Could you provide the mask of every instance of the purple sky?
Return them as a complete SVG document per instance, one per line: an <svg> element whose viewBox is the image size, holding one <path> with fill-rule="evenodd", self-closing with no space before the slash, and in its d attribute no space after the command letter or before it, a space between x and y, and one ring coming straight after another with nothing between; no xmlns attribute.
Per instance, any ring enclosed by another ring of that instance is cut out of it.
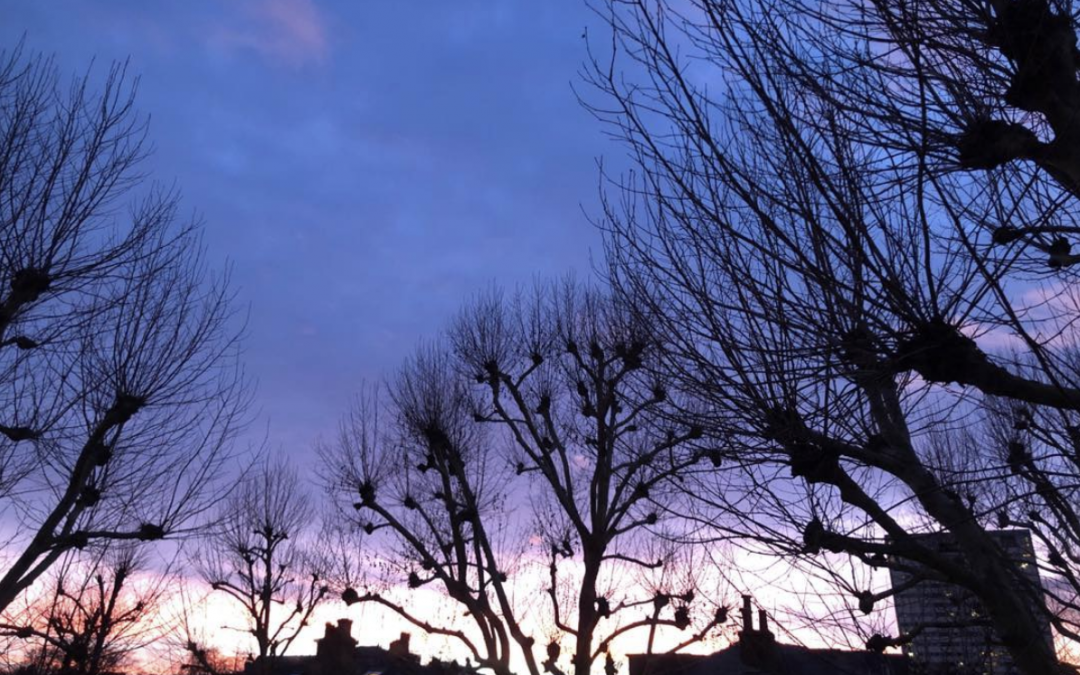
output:
<svg viewBox="0 0 1080 675"><path fill-rule="evenodd" d="M28 50L55 53L62 72L82 71L95 56L100 74L111 60L130 58L132 71L142 76L138 106L152 117L151 137L157 150L148 167L157 180L179 184L187 208L205 219L210 258L216 263L232 262L241 302L251 310L245 364L258 381L256 437L269 422L269 445L300 456L320 433L330 433L362 381L389 374L422 337L438 330L470 294L495 280L510 287L538 276L591 273L590 255L600 257L599 238L581 211L596 214L597 157L621 154L575 98L571 85L585 56L583 28L598 36L602 29L582 0L456 0L447 3L424 0L231 0L44 2L5 2L0 41L12 47L24 33Z"/></svg>

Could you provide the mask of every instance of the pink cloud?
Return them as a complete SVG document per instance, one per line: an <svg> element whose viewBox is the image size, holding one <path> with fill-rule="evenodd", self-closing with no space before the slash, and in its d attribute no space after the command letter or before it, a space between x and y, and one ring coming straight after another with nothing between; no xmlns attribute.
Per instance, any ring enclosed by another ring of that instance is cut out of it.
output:
<svg viewBox="0 0 1080 675"><path fill-rule="evenodd" d="M227 49L242 49L253 50L269 60L295 68L321 64L329 55L329 47L325 22L312 0L246 0L242 6L242 13L228 26L219 27L214 33L215 42Z"/></svg>

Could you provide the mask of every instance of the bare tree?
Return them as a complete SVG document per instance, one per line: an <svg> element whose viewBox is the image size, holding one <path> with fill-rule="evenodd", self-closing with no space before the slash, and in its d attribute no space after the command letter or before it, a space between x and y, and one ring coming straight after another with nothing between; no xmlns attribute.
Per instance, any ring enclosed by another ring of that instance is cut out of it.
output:
<svg viewBox="0 0 1080 675"><path fill-rule="evenodd" d="M463 314L450 334L456 354L481 387L478 421L493 425L510 441L517 471L535 478L557 518L542 528L550 553L551 597L555 626L573 637L572 673L586 675L615 638L632 630L667 625L683 631L691 625L690 610L695 588L659 589L646 598L605 596L603 575L614 569L664 567L664 557L645 558L649 540L660 532L680 503L672 483L717 458L710 447L696 443L703 433L700 426L673 424L667 384L656 374L656 345L650 331L624 306L597 292L568 283L539 289L534 295L506 302L497 296L481 299ZM580 560L582 571L571 607L561 607L556 594L559 557ZM650 605L654 612L632 621L617 623L624 610ZM600 638L597 634L602 620L616 625ZM715 616L704 616L705 632L715 626ZM560 672L551 652L546 669ZM662 609L670 608L671 618L661 618Z"/></svg>
<svg viewBox="0 0 1080 675"><path fill-rule="evenodd" d="M160 606L167 598L172 572L168 567L159 572L151 572L146 557L134 546L127 544L95 551L90 557L70 552L51 575L49 589L28 602L26 607L5 617L0 625L0 633L20 639L17 650L21 655L22 667L40 673L91 675L115 671L127 663L132 655L162 637L168 628L159 616Z"/></svg>
<svg viewBox="0 0 1080 675"><path fill-rule="evenodd" d="M1042 627L1048 617L1059 633L1076 640L1077 515L1076 511L1078 378L1068 236L1075 204L1071 167L1076 18L1061 5L1040 0L816 2L787 1L670 3L633 1L602 4L615 36L612 56L592 59L587 77L605 96L591 108L628 143L638 172L621 181L621 201L608 200L604 218L615 286L662 338L673 385L702 403L685 417L703 425L736 470L693 486L706 505L700 515L722 534L749 535L775 552L811 564L827 551L852 555L871 567L901 569L961 586L980 598L988 621L1024 673L1051 673L1060 668ZM986 531L1019 524L1033 525L1045 548L1040 563L1059 610L1046 617L1031 598L1040 596ZM939 555L914 535L939 528L950 531L961 551L960 561ZM868 612L893 591L848 587L854 608ZM958 443L956 433L981 428L998 429L975 444ZM1028 253L1041 247L1050 258L1033 266ZM870 644L877 648L905 640L876 636Z"/></svg>
<svg viewBox="0 0 1080 675"><path fill-rule="evenodd" d="M860 119L844 131L857 143L907 155L905 160L929 172L990 171L1008 198L995 219L985 224L994 229L993 244L1046 254L1039 263L1055 270L1080 261L1071 251L1070 241L1079 231L1064 212L1056 217L1057 204L1063 199L1080 195L1080 156L1077 152L1075 110L1080 101L1077 79L1077 16L1070 0L874 0L870 3L781 1L760 4L760 17L788 35L774 49L787 63L780 72L849 119ZM1008 207L1024 189L1040 194L1039 208L1009 213ZM808 116L799 121L820 129L822 124ZM1046 186L1032 181L1035 174L1049 180Z"/></svg>
<svg viewBox="0 0 1080 675"><path fill-rule="evenodd" d="M374 428L375 410L370 401L347 421L337 448L327 450L333 484L361 496L354 505L370 533L387 526L397 536L410 588L437 584L466 610L481 637L478 645L458 628L435 626L379 593L345 598L382 603L428 631L462 639L483 668L509 673L511 654L518 651L530 672L562 673L568 660L573 673L587 674L599 659L608 659L613 641L636 630L652 635L659 626L684 631L697 624L682 646L700 641L722 621L723 614L692 606L698 590L689 582L675 588L673 573L647 593L625 583L638 570L662 570L674 563L659 544L680 494L671 483L716 455L698 443L702 429L673 424L664 416L670 405L665 383L651 370L655 347L648 332L628 319L628 313L601 294L570 283L537 288L535 293L506 300L497 292L481 298L465 310L448 334L449 349L428 346L404 366L391 390L394 433L382 436ZM530 562L545 578L550 633L543 661L534 654L538 611L522 607L523 583ZM569 660L561 657L564 637L574 646ZM531 505L531 522L515 512ZM542 552L525 545L531 537Z"/></svg>
<svg viewBox="0 0 1080 675"><path fill-rule="evenodd" d="M215 647L202 647L194 642L189 642L189 646L186 651L188 662L180 665L177 672L181 674L189 673L201 675L224 675L240 671L242 667L239 658L235 656L231 657L225 656Z"/></svg>
<svg viewBox="0 0 1080 675"><path fill-rule="evenodd" d="M197 224L176 222L177 195L158 189L139 189L145 123L133 108L134 81L115 65L96 95L89 75L63 86L52 62L17 51L0 56L0 311L0 509L12 534L3 544L7 557L0 571L0 611L66 554L106 540L152 541L184 532L214 496L230 456L227 448L247 398L244 381L236 362L236 338L225 279L205 269Z"/></svg>
<svg viewBox="0 0 1080 675"><path fill-rule="evenodd" d="M310 500L294 468L284 458L268 459L233 492L222 506L218 522L196 555L201 575L212 589L230 597L241 609L246 622L242 630L251 634L255 641L260 666L270 671L274 659L286 653L328 592L319 567L312 564L314 558L307 550L304 534L312 518Z"/></svg>
<svg viewBox="0 0 1080 675"><path fill-rule="evenodd" d="M368 566L363 577L346 574L342 599L348 604L367 601L386 608L427 632L461 642L480 666L501 675L510 675L513 644L518 644L531 672L538 672L529 637L519 623L509 588L510 576L519 571L502 548L506 533L505 486L509 477L504 465L489 449L487 435L473 422L471 401L446 352L428 346L403 365L392 389L393 404L384 412L372 392L365 393L343 423L337 443L321 447L329 483L337 497L353 502L360 530L370 535L386 527L394 534L394 550ZM474 637L464 626L438 620L393 594L403 578L412 591L432 583L440 586L452 602L462 606L479 637ZM380 415L389 413L392 429L380 429ZM351 584L363 581L362 594Z"/></svg>
<svg viewBox="0 0 1080 675"><path fill-rule="evenodd" d="M171 624L175 627L164 642L162 661L176 665L175 672L179 675L187 673L206 675L224 675L240 671L243 667L244 656L234 654L230 656L223 655L218 648L208 645L208 635L213 629L209 622L197 618L194 613L201 608L199 602L193 602L190 587L180 583L177 590L177 602L173 603L174 614L171 618ZM203 595L203 602L209 596Z"/></svg>

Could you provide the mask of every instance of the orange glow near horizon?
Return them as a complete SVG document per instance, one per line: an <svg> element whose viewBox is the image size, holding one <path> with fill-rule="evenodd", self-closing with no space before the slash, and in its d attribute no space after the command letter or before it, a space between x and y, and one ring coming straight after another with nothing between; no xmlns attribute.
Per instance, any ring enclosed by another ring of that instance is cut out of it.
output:
<svg viewBox="0 0 1080 675"><path fill-rule="evenodd" d="M810 647L859 648L830 639L827 630L814 630L812 619L815 612L823 612L827 603L849 602L804 574L763 557L743 554L734 580L726 569L724 578L697 579L703 585L712 585L728 611L728 622L703 641L682 651L707 655L723 648L737 638L741 593L752 594L755 608L765 609L770 618L770 627L781 642L800 644ZM211 592L196 580L179 578L176 583L183 592L174 593L149 620L171 626L172 635L132 661L131 668L150 673L174 673L183 655L183 627L179 620L185 613L184 596L189 600L186 609L193 630L192 637L203 646L216 649L221 655L244 658L255 651L242 611L227 595ZM360 645L386 648L403 633L411 634L411 649L425 661L434 658L464 662L472 655L455 639L429 634L388 609L368 602L347 606L336 597L317 608L310 621L288 650L289 655L315 654L317 640L323 636L325 624L344 618L353 621L353 636ZM403 586L391 589L387 596L406 605L418 618L473 634L471 620L453 603L434 588L409 589ZM536 637L538 661L542 658L543 646L554 634L548 625L550 608L545 599L523 614L522 629ZM611 651L621 672L626 673L626 654L646 652L649 631L644 628L625 634L613 642ZM653 650L659 654L670 650L686 639L693 627L686 632L662 627L656 634ZM532 574L524 573L512 592L535 595L548 581L531 566ZM894 622L891 606L883 605L865 620L875 630L889 628ZM1059 651L1064 661L1075 664L1077 655L1059 638ZM643 619L647 610L630 610L624 620ZM574 650L569 638L561 641L564 659ZM513 661L517 672L527 672L519 656ZM602 624L598 637L616 627Z"/></svg>
<svg viewBox="0 0 1080 675"><path fill-rule="evenodd" d="M471 657L469 651L454 638L425 634L423 630L384 607L370 603L359 603L349 607L336 598L319 607L289 650L290 655L313 654L327 624L345 618L353 622L353 635L360 645L386 647L403 633L410 633L412 651L426 660L433 658L463 662ZM698 578L698 584L717 590L697 602L695 627L703 624L701 612L716 610L710 602L718 601L729 608L727 623L714 630L708 638L683 650L688 653L711 653L728 646L740 628L738 610L742 593L749 592L755 599L755 607L761 607L769 613L773 629L783 641L815 646L838 646L804 630L786 630L782 618L802 610L804 603L789 590L765 584L761 576L762 569L752 570L747 566L742 572L742 582L755 585L737 589L719 575L711 579ZM253 647L249 636L232 628L243 625L243 618L235 605L224 595L210 593L193 619L202 627L207 644L226 654L250 655ZM536 638L538 660L542 660L544 644L555 634L550 624L550 606L543 591L548 581L542 565L527 565L518 575L520 580L510 589L520 597L543 598L522 612L522 629ZM420 618L439 626L449 626L473 636L472 623L457 606L434 588L409 589L401 586L391 590L388 596L406 606ZM646 652L649 630L643 627L613 640L611 653L624 673L627 654ZM653 650L659 653L671 650L687 639L694 627L684 632L670 627L660 627L655 634ZM639 620L649 614L645 607L627 611L623 621ZM563 658L573 651L571 640L562 638ZM598 638L618 626L613 623L599 627ZM516 670L525 672L524 663L516 656ZM564 561L569 569L566 574L573 575L573 561ZM809 580L790 586L808 588ZM787 574L786 581L798 580L798 575Z"/></svg>

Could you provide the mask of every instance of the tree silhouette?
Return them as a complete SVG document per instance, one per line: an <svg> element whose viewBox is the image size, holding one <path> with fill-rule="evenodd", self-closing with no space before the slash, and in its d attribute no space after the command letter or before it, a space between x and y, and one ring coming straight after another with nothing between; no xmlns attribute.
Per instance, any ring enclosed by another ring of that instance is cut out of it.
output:
<svg viewBox="0 0 1080 675"><path fill-rule="evenodd" d="M222 675L239 672L244 666L245 656L236 654L225 655L217 648L207 644L207 636L218 628L205 621L199 621L194 618L193 611L199 603L192 603L191 588L179 584L176 597L178 601L172 605L175 611L172 617L172 625L176 628L167 636L165 652L167 662L176 665L175 672L179 674ZM210 596L202 596L204 600Z"/></svg>
<svg viewBox="0 0 1080 675"><path fill-rule="evenodd" d="M93 675L115 671L126 664L131 654L160 639L169 630L159 615L160 607L167 598L168 583L172 577L171 569L152 573L144 556L130 543L101 549L88 556L71 552L57 565L55 573L51 573L49 587L20 610L7 613L0 624L0 634L18 638L17 650L21 655L22 669L29 672L69 675Z"/></svg>
<svg viewBox="0 0 1080 675"><path fill-rule="evenodd" d="M309 499L294 468L283 459L267 459L258 470L248 476L223 504L216 524L197 553L197 562L202 578L214 591L227 595L240 607L247 625L242 629L252 635L257 647L258 665L270 672L275 658L285 654L329 590L304 543L304 528L310 525L312 511Z"/></svg>
<svg viewBox="0 0 1080 675"><path fill-rule="evenodd" d="M458 627L437 626L382 594L346 589L346 601L379 602L430 632L463 640L482 667L508 674L512 653L520 653L529 671L588 673L618 637L636 630L652 634L659 626L684 631L695 625L682 647L703 639L721 620L717 613L699 607L692 575L676 588L674 573L648 593L629 584L634 575L663 571L675 563L658 542L682 495L671 484L717 457L698 442L703 430L668 421L673 406L664 383L654 372L655 348L649 332L629 319L630 313L601 294L571 283L541 287L508 300L495 291L466 307L447 335L447 346L426 346L402 368L391 389L393 432L381 434L374 428L378 410L371 398L348 418L336 447L325 448L331 485L351 495L361 523L369 532L388 527L401 545L400 571L412 589L436 584L465 609L481 638L476 642ZM522 584L531 565L544 578L549 633L546 646L536 644L535 624L523 625ZM562 651L564 637L574 646L567 659ZM531 505L531 520L518 514ZM539 660L535 652L542 647L547 657Z"/></svg>
<svg viewBox="0 0 1080 675"><path fill-rule="evenodd" d="M733 472L694 485L702 519L814 566L831 552L850 555L874 568L899 568L962 586L980 599L993 626L1022 673L1051 673L1059 668L1043 627L1048 618L1062 635L1077 639L1077 448L1078 374L1073 325L1077 312L1068 242L1076 196L1071 173L1075 20L1060 4L1038 0L817 2L786 0L737 3L705 1L690 3L604 2L615 36L612 59L594 53L587 77L605 99L591 106L628 143L638 172L621 180L621 201L607 199L603 220L616 288L660 336L676 388L702 402L691 415L726 451ZM986 530L1019 524L1034 527L1046 554L1039 560L1057 609L1047 618L1037 607L1045 589L1033 587ZM952 532L961 561L937 554L912 535L938 529ZM889 589L850 588L853 614L891 596ZM969 432L976 443L959 443L958 432ZM876 648L903 640L876 637ZM1031 250L1050 254L1033 263Z"/></svg>
<svg viewBox="0 0 1080 675"><path fill-rule="evenodd" d="M235 360L236 332L232 327L226 280L205 270L197 224L176 222L177 195L155 188L141 189L140 161L145 157L145 122L134 110L134 81L117 64L95 95L89 75L63 86L51 61L15 50L0 57L0 316L0 508L13 531L0 572L0 611L66 554L108 540L151 541L182 533L217 495L231 437L246 401L245 384Z"/></svg>

